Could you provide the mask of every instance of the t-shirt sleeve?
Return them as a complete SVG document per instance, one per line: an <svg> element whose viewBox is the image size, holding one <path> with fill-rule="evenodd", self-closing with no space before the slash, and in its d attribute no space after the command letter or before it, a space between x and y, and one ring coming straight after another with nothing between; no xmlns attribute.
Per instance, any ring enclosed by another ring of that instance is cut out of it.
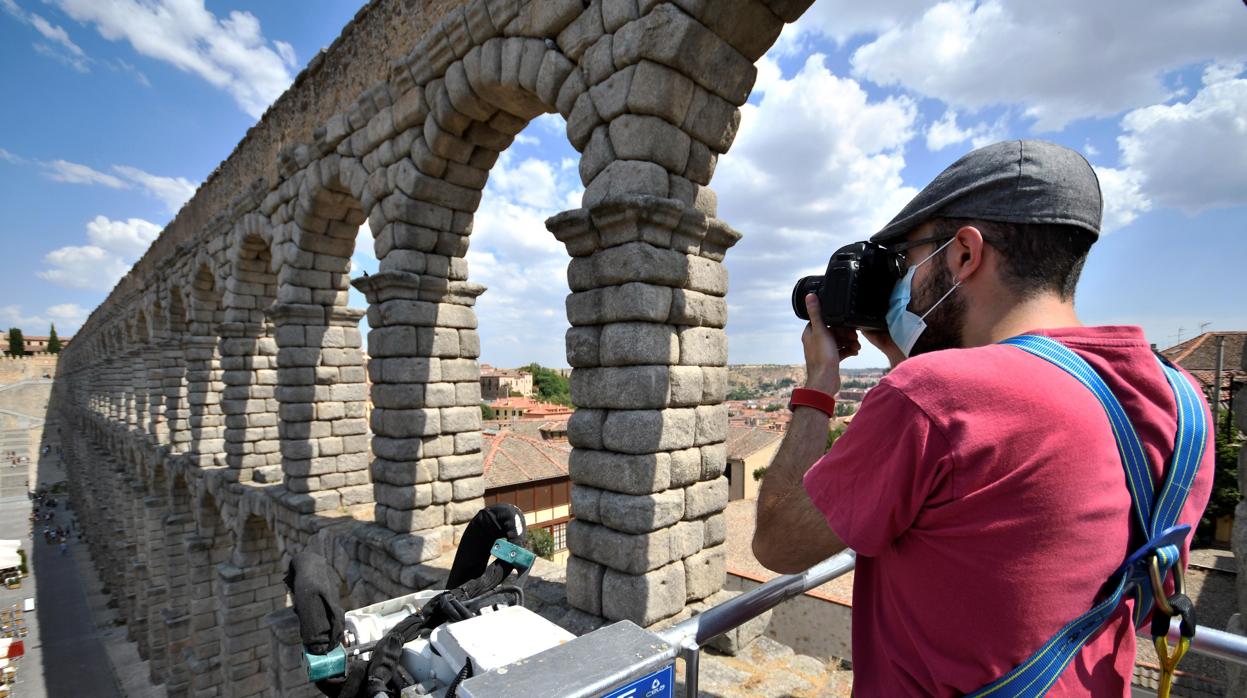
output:
<svg viewBox="0 0 1247 698"><path fill-rule="evenodd" d="M804 477L804 486L813 503L824 515L831 529L850 547L865 556L876 556L913 525L920 511L944 479L952 476L952 455L946 439L927 414L898 389L884 383L871 390L849 426L830 451L812 466Z"/></svg>

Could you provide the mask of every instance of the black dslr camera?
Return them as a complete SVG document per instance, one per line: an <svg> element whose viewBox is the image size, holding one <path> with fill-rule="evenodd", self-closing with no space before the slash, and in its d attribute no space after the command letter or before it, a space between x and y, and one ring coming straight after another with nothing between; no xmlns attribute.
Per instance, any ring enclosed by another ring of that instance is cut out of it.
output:
<svg viewBox="0 0 1247 698"><path fill-rule="evenodd" d="M886 247L869 241L848 244L833 253L824 276L807 276L798 281L792 293L792 305L797 317L809 321L804 299L807 294L813 293L819 298L823 323L829 327L844 327L871 330L883 330L887 328L886 316L892 291L896 283L904 276L905 266L902 256Z"/></svg>

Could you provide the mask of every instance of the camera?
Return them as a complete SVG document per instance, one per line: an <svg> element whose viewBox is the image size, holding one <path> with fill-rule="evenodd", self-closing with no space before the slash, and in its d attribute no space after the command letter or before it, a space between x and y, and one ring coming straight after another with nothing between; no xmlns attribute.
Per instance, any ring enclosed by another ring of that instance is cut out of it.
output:
<svg viewBox="0 0 1247 698"><path fill-rule="evenodd" d="M823 323L829 327L844 327L871 330L883 330L887 328L886 316L892 291L895 285L904 275L905 265L902 256L886 247L869 241L861 241L844 246L833 254L824 275L803 277L797 282L792 294L792 309L801 320L810 320L803 299L812 292L819 298Z"/></svg>

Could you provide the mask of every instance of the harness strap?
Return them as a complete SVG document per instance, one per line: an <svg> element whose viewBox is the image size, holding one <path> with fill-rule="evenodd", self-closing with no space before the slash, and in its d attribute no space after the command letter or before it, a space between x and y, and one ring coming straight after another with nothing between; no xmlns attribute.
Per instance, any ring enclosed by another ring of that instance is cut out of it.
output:
<svg viewBox="0 0 1247 698"><path fill-rule="evenodd" d="M1112 593L1062 628L1030 657L1002 677L969 696L1021 697L1044 696L1090 637L1102 627L1128 593L1136 596L1135 623L1140 624L1154 603L1150 571L1153 555L1163 574L1179 562L1180 550L1190 530L1190 526L1175 526L1203 457L1208 425L1201 398L1180 371L1158 357L1158 362L1175 396L1177 407L1177 430L1174 449L1159 495L1155 495L1152 475L1138 435L1122 407L1105 382L1083 358L1053 339L1037 335L1023 335L1002 341L1044 359L1066 371L1091 391L1107 413L1126 475L1135 521L1147 542L1132 553L1110 579Z"/></svg>

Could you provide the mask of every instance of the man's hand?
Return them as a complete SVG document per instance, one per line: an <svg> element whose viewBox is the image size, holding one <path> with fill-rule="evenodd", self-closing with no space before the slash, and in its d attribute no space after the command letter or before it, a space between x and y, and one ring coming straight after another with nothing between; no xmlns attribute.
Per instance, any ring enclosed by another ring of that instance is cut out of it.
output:
<svg viewBox="0 0 1247 698"><path fill-rule="evenodd" d="M839 365L842 357L856 356L861 347L855 331L849 328L841 328L829 329L820 321L821 311L817 295L807 293L805 300L808 316L813 319L804 330L802 337L807 373L806 386L834 396L840 389Z"/></svg>
<svg viewBox="0 0 1247 698"><path fill-rule="evenodd" d="M892 339L888 331L873 331L863 330L862 333L870 343L882 352L890 362L890 366L894 368L900 363L905 360L906 357Z"/></svg>

